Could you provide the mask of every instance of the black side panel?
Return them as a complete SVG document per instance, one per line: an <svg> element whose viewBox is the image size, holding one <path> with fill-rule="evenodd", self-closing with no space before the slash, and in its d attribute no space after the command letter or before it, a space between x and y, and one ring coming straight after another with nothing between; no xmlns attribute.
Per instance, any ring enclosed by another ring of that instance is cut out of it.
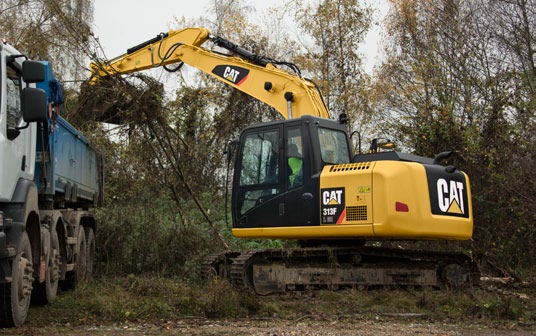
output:
<svg viewBox="0 0 536 336"><path fill-rule="evenodd" d="M255 206L239 218L234 224L234 228L273 227L281 226L282 219L284 214L284 194L280 194L274 197L259 197Z"/></svg>
<svg viewBox="0 0 536 336"><path fill-rule="evenodd" d="M468 185L464 174L450 166L446 167L437 165L424 165L426 170L430 197L432 213L438 215L444 215L468 218L469 214Z"/></svg>
<svg viewBox="0 0 536 336"><path fill-rule="evenodd" d="M401 161L416 162L426 164L433 164L433 159L412 154L392 151L387 151L385 152L373 153L361 154L355 155L352 162L366 162L386 160L397 161Z"/></svg>

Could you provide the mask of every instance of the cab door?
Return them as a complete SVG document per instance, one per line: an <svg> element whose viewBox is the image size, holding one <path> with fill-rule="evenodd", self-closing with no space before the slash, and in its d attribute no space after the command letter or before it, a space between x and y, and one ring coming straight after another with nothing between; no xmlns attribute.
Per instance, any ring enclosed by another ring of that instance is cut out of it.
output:
<svg viewBox="0 0 536 336"><path fill-rule="evenodd" d="M287 124L284 129L285 137L284 161L287 166L285 180L284 224L284 226L303 226L314 225L314 206L316 199L311 180L311 156L309 153L309 145L307 141L306 129L303 129L301 124Z"/></svg>
<svg viewBox="0 0 536 336"><path fill-rule="evenodd" d="M232 208L233 214L233 227L238 228L269 227L280 226L284 218L284 189L285 167L282 161L283 128L280 123L254 128L249 128L242 133L238 154L236 159L233 186Z"/></svg>

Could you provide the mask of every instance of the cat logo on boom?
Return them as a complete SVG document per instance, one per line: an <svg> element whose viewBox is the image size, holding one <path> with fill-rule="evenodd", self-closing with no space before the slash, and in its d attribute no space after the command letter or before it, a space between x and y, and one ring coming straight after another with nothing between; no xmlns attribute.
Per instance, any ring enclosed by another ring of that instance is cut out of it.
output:
<svg viewBox="0 0 536 336"><path fill-rule="evenodd" d="M248 69L231 65L217 65L212 71L212 73L238 86L245 82L249 73Z"/></svg>

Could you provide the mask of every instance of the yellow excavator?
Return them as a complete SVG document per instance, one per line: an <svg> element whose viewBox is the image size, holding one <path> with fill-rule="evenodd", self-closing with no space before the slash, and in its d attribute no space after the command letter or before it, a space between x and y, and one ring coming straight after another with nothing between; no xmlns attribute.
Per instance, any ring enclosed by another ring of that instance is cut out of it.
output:
<svg viewBox="0 0 536 336"><path fill-rule="evenodd" d="M313 82L302 77L296 65L256 55L202 28L188 28L159 34L154 38L130 49L125 54L106 62L91 64L93 82L110 75L119 75L172 64L187 64L273 107L285 119L250 126L243 130L234 147L234 170L232 196L233 235L240 238L269 239L291 239L300 242L300 248L262 250L245 252L229 251L207 256L201 271L227 277L235 284L261 295L302 289L381 286L418 286L438 288L457 288L479 284L478 267L466 254L387 248L365 242L409 240L468 240L472 237L473 223L470 185L468 175L454 167L440 164L450 153L440 153L433 159L390 150L392 143L374 140L368 153L353 155L345 115L333 120L318 89ZM214 46L212 51L201 46L209 40ZM282 69L289 67L295 74Z"/></svg>

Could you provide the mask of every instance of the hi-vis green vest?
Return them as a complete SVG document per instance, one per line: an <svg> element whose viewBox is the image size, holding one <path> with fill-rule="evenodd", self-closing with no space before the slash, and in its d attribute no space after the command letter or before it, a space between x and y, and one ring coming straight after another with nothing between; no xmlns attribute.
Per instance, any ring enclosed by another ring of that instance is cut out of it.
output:
<svg viewBox="0 0 536 336"><path fill-rule="evenodd" d="M288 163L291 169L291 173L289 175L290 186L294 186L294 182L301 168L303 160L301 158L293 157L289 157L288 159ZM302 183L301 179L298 179L298 181L296 181L296 185L301 185Z"/></svg>

